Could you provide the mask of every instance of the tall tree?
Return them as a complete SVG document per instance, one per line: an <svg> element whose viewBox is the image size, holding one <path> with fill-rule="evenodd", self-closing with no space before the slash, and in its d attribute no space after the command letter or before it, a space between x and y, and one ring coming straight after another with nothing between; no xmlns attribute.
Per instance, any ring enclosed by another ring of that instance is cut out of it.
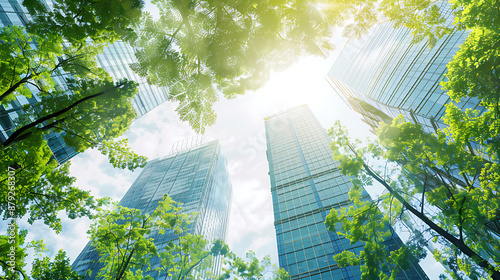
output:
<svg viewBox="0 0 500 280"><path fill-rule="evenodd" d="M158 260L160 265L155 269L163 278L177 280L198 279L202 277L216 277L211 274L214 262L222 260L227 266L221 279L227 279L231 276L241 279L263 279L264 274L270 269L274 279L286 280L288 275L285 270L280 270L270 264L270 260L268 256L259 261L251 251L246 257L251 258L249 263L229 251L229 247L220 240L216 240L211 243L202 236L189 233L188 227L194 216L182 213L182 208L166 194L153 213L142 213L136 209L130 209L120 206L101 212L89 231L92 243L100 257L101 268L95 277L106 279L143 279L145 273L155 272L150 266L152 260ZM153 232L168 235L170 240L163 246L159 247L149 235Z"/></svg>
<svg viewBox="0 0 500 280"><path fill-rule="evenodd" d="M384 220L393 224L402 217L402 213L406 212L426 227L426 238L430 237L453 248L452 255L445 256L450 252L437 249L433 254L439 259L445 258L458 268L459 276L467 275L473 279L478 276L475 267L480 267L494 279L500 279L499 267L500 263L500 242L485 224L496 218L500 203L500 199L495 195L499 187L494 181L498 176L498 163L488 163L481 157L470 153L466 146L456 142L441 131L437 131L437 135L424 133L420 125L406 122L399 118L390 125L381 124L378 141L359 147L346 136L346 132L338 123L330 131L330 135L335 139L332 146L343 173L357 177L352 180L354 186L350 193L350 197L359 208L353 208L339 212L333 209L325 222L334 230L337 223L341 223L343 234L353 242L360 240L375 245L385 233L377 224ZM417 247L405 246L398 253L387 258L381 255L379 250L370 251L372 247L365 248L359 257L345 253L342 257L349 262L360 262L360 257L365 259L366 275L378 275L383 273L385 261L399 265L413 252L419 254ZM379 205L384 213L382 219L373 205L359 202L359 197L362 187L369 187L375 181L383 185L388 193L379 198ZM393 164L386 165L384 169L393 167L393 170L377 170L369 164L369 159L373 156ZM416 238L417 244L423 244L421 239ZM462 180L457 179L456 174L460 174Z"/></svg>
<svg viewBox="0 0 500 280"><path fill-rule="evenodd" d="M130 209L120 206L101 212L91 228L90 233L92 244L99 254L101 266L97 276L103 279L128 279L132 277L143 277L144 273L154 272L149 265L152 258L159 258L161 264L157 271L162 275L171 279L191 279L194 268L216 256L228 253L227 246L216 240L210 249L207 249L209 244L202 236L186 232L193 216L181 213L182 208L169 197L166 194L153 213L148 214L136 209ZM167 234L173 238L163 247L157 247L149 234L156 230L159 234Z"/></svg>

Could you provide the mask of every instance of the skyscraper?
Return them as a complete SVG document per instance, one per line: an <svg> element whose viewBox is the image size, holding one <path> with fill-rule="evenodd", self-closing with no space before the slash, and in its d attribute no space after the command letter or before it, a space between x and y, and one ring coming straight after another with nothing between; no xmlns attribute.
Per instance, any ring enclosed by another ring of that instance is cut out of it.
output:
<svg viewBox="0 0 500 280"><path fill-rule="evenodd" d="M189 232L193 234L202 234L206 240L212 241L218 239L225 240L229 216L232 193L232 188L226 166L227 162L221 151L219 141L214 141L193 147L187 146L164 157L149 161L147 165L119 203L122 206L141 210L144 214L154 212L164 194L168 194L174 201L182 203L183 213L199 213L196 219L190 226ZM88 269L92 270L94 276L101 266L98 262L98 255L89 242L76 259L71 267L80 274L84 274ZM158 249L165 247L168 242L174 240L172 235L167 232L163 235L154 232L150 235ZM160 264L160 258L153 258L150 263L152 272L148 274L156 279L160 279L158 273L154 271ZM220 261L215 263L214 272L220 272Z"/></svg>
<svg viewBox="0 0 500 280"><path fill-rule="evenodd" d="M135 81L139 84L138 92L131 102L133 107L137 114L137 117L140 117L166 101L169 96L169 92L168 88L148 84L145 78L140 77L128 66L132 63L137 62L134 54L135 50L129 45L121 41L117 41L104 49L103 53L98 55L97 59L99 66L106 70L115 81L124 78ZM0 141L5 141L15 130L14 122L23 112L22 105L29 104L34 107L40 100L36 95L37 91L33 87L29 87L35 95L28 99L23 96L20 96L6 107L0 106ZM12 0L8 1L0 1L0 27L16 25L20 26L24 26L32 19L27 10L22 5L22 0ZM67 146L63 139L65 133L57 133L51 132L45 137L52 152L56 160L61 164L67 161L77 154L74 148ZM54 77L54 80L64 89L65 80L60 77ZM53 3L49 0L41 0L44 5L50 8Z"/></svg>
<svg viewBox="0 0 500 280"><path fill-rule="evenodd" d="M434 131L434 126L440 128L445 126L442 119L446 109L444 105L450 100L446 92L441 89L440 83L444 78L446 71L446 66L455 54L468 35L468 31L455 31L438 40L434 47L430 49L428 40L424 40L418 43L413 42L412 31L401 27L396 29L391 22L386 22L372 28L370 33L359 39L350 39L342 50L328 74L328 79L337 94L349 104L351 108L363 115L363 120L373 128L377 127L379 122L390 120L401 114L409 121L421 123L427 132ZM454 17L448 2L442 1L440 9L441 13L447 20L446 24L452 28ZM474 97L457 104L460 108L479 108L479 100Z"/></svg>
<svg viewBox="0 0 500 280"><path fill-rule="evenodd" d="M279 265L288 271L293 279L360 279L361 272L359 266L352 266L344 268L338 267L332 256L346 250L359 254L364 245L360 242L351 245L348 239L339 237L336 233L330 232L324 224L325 219L331 208L339 209L351 205L348 194L352 185L349 177L341 174L338 162L334 161L329 147L331 140L307 106L303 105L271 116L265 119L267 150L275 224L278 245ZM413 268L402 273L397 279L428 279L417 263ZM384 243L391 251L399 248L401 241L396 234ZM371 200L367 192L363 190L362 199Z"/></svg>

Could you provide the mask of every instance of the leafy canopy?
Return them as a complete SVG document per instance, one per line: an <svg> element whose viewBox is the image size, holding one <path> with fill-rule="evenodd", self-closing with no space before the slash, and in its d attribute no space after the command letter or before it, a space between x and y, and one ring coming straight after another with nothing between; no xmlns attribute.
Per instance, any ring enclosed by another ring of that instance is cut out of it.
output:
<svg viewBox="0 0 500 280"><path fill-rule="evenodd" d="M143 275L157 271L160 275L174 279L188 279L197 273L202 273L202 271L195 271L196 266L210 268L211 259L228 253L228 247L219 240L211 244L200 235L190 234L188 227L194 216L181 213L182 208L166 194L153 213L143 213L139 210L118 206L100 212L97 217L89 232L92 245L100 256L99 263L95 265L98 271L89 272L93 276L105 279L143 279ZM152 234L169 235L169 241L160 246L149 236ZM159 259L161 265L154 270L149 266L152 259Z"/></svg>
<svg viewBox="0 0 500 280"><path fill-rule="evenodd" d="M150 83L170 88L171 101L180 102L176 110L182 120L187 120L196 132L203 132L205 127L214 123L216 115L212 107L222 93L228 99L259 88L264 85L272 71L283 69L289 65L300 55L305 53L317 55L322 55L333 48L328 40L333 33L332 24L335 20L331 9L319 9L319 1L296 2L292 1L267 1L256 3L245 1L179 1L157 0L152 2L158 7L160 17L156 19L146 13L138 27L137 40L132 44L138 48L136 55L139 62L132 64L132 68L140 75L147 78Z"/></svg>
<svg viewBox="0 0 500 280"><path fill-rule="evenodd" d="M500 201L497 196L498 163L487 162L481 157L471 153L466 145L460 142L456 142L442 131L437 131L437 135L424 133L420 125L406 122L400 116L390 124L380 124L377 140L361 146L359 141L351 141L338 122L329 132L334 141L332 145L336 159L340 161L342 172L354 176L350 197L355 206L340 211L332 210L325 223L333 230L337 229L352 242L362 241L369 245L357 256L346 252L335 257L342 265L361 263L364 280L372 277L384 277L384 270L391 266L403 269L408 265L407 260L414 258L419 259L424 256L422 248L426 243L425 239L435 237L434 241L444 245L432 253L439 260L445 260L449 267L457 268L456 275L468 276L472 279L485 276L478 267L482 268L495 279L498 275L500 242L486 225L496 218ZM390 233L385 224L393 225L398 221L406 224L409 218L418 220L422 233L408 226L412 234L408 243L388 256L383 249L382 242ZM388 191L373 203L360 199L362 187L371 187L374 181L381 183ZM387 162L383 168L370 165L369 161L373 156ZM391 277L395 277L397 270L392 269ZM338 223L342 224L342 228L336 227ZM454 250L441 249L448 247Z"/></svg>
<svg viewBox="0 0 500 280"><path fill-rule="evenodd" d="M103 49L99 46L85 45L74 47L63 43L63 37L59 34L29 34L21 27L11 26L0 29L0 42L4 47L0 49L1 62L0 67L6 73L11 73L0 78L0 99L4 105L18 97L25 96L29 102L20 108L14 107L19 116L9 128L8 138L0 144L0 164L3 170L13 173L3 172L0 176L0 213L5 218L12 217L21 218L27 216L30 223L40 219L58 233L62 229L58 212L64 210L70 218L91 216L91 212L101 205L105 200L96 200L87 192L73 186L74 178L69 175L69 163L59 167L44 139L49 131L63 133L66 144L79 152L92 148L97 148L108 157L113 166L132 170L146 165L146 158L133 153L128 149L126 140L113 140L123 134L135 117L130 101L137 91L137 84L129 81L121 81L114 83L104 70L97 66L95 55ZM10 211L8 201L10 195L16 199L15 210ZM65 80L64 87L59 81Z"/></svg>

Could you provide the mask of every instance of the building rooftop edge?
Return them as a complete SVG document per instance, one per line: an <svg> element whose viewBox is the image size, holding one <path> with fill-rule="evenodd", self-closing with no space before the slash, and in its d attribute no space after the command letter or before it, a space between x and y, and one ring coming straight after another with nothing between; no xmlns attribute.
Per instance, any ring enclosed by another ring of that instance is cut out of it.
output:
<svg viewBox="0 0 500 280"><path fill-rule="evenodd" d="M207 141L193 145L193 146L182 148L184 149L176 150L172 150L168 153L165 155L161 156L149 161L158 160L162 160L171 157L175 155L183 152L195 150L215 143L220 146L220 142L219 139L214 139L216 140Z"/></svg>
<svg viewBox="0 0 500 280"><path fill-rule="evenodd" d="M285 113L287 113L294 110L304 107L308 107L308 104L301 104L303 105L296 106L285 110L271 115L264 118L265 121L269 120L269 119Z"/></svg>

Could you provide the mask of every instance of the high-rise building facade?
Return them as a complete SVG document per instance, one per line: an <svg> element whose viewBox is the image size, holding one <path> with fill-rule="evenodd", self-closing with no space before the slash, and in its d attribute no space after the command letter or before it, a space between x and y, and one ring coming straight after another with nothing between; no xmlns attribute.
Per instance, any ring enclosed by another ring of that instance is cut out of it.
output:
<svg viewBox="0 0 500 280"><path fill-rule="evenodd" d="M134 109L139 117L150 111L166 101L169 96L169 92L168 88L148 84L145 78L140 77L128 66L132 63L137 62L134 49L129 45L123 42L118 41L104 49L103 53L98 55L97 59L99 66L106 70L115 81L124 78L135 81L139 84L139 88L138 92L131 102ZM23 112L22 105L29 104L34 107L40 100L36 95L37 91L34 87L30 87L34 95L30 99L20 96L6 107L0 106L0 141L5 141L16 129L14 122ZM0 27L16 25L19 26L24 26L32 19L26 8L22 6L22 0L0 0ZM62 164L77 154L73 147L68 147L64 141L64 133L57 133L51 132L46 135L46 139L55 159ZM65 87L64 75L54 77L54 80L64 89ZM52 7L52 2L49 0L40 0L48 8Z"/></svg>
<svg viewBox="0 0 500 280"><path fill-rule="evenodd" d="M121 79L125 78L139 83L138 93L134 97L131 102L133 107L137 114L137 118L138 118L165 102L166 102L169 96L169 90L165 87L160 87L147 83L146 79L136 74L129 66L131 63L137 63L137 61L134 48L122 41L118 41L104 49L103 53L98 55L97 58L99 65L113 77L115 81Z"/></svg>
<svg viewBox="0 0 500 280"><path fill-rule="evenodd" d="M427 132L434 131L434 127L441 128L445 126L442 119L446 109L444 105L450 101L448 95L441 88L440 84L446 72L446 66L455 54L468 35L468 31L456 31L443 37L437 41L434 47L430 48L428 39L417 43L413 42L412 31L402 27L396 29L391 22L386 22L372 28L371 32L359 39L351 39L343 48L328 74L327 78L338 95L348 103L352 109L363 115L363 120L373 128L377 127L379 122L390 120L401 114L409 121L421 123ZM439 3L441 13L447 20L446 24L452 28L454 17L449 3L444 2ZM479 100L474 97L456 104L461 108L468 108L479 109Z"/></svg>
<svg viewBox="0 0 500 280"><path fill-rule="evenodd" d="M307 106L305 105L268 117L265 121L267 148L275 224L278 245L279 265L290 273L292 279L316 279L320 280L343 279L361 279L360 266L338 267L332 256L346 250L359 254L363 247L361 241L350 245L350 241L328 230L324 223L326 217L332 208L338 209L352 205L348 193L352 185L350 177L342 175L339 169L339 163L333 160L330 145L331 140ZM397 279L428 279L417 263L411 269L400 274ZM400 247L401 241L395 233L392 238L384 242L389 251ZM362 194L363 199L370 200L368 193L364 190Z"/></svg>
<svg viewBox="0 0 500 280"><path fill-rule="evenodd" d="M189 232L193 234L202 234L206 240L212 241L218 239L225 240L229 218L232 194L232 188L227 169L227 162L221 151L219 141L213 141L193 147L188 147L164 157L149 161L147 165L119 203L122 206L141 210L144 214L154 212L164 194L168 194L174 201L182 203L183 213L198 213L196 220L190 225ZM73 263L72 268L80 274L84 274L88 269L92 269L92 275L96 275L98 270L103 266L99 265L97 252L89 242ZM158 249L165 247L168 242L175 240L175 236L167 231L163 235L154 230L150 235ZM149 275L156 279L165 279L154 270L160 266L160 258L153 258L150 263L151 267ZM214 264L213 272L217 274L220 270L220 260L216 260Z"/></svg>

